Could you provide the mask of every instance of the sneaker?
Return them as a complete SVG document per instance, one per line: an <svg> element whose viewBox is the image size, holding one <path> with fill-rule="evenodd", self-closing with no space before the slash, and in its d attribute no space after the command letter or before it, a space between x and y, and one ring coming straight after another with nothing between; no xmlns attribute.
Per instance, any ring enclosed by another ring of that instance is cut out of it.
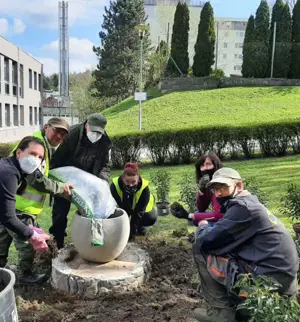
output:
<svg viewBox="0 0 300 322"><path fill-rule="evenodd" d="M49 277L48 275L44 274L21 274L18 281L20 285L34 285L41 284L47 281Z"/></svg>
<svg viewBox="0 0 300 322"><path fill-rule="evenodd" d="M235 316L236 311L235 307L230 307L221 309L219 308L210 307L208 308L198 308L194 310L194 315L197 320L203 322L234 322L236 321Z"/></svg>

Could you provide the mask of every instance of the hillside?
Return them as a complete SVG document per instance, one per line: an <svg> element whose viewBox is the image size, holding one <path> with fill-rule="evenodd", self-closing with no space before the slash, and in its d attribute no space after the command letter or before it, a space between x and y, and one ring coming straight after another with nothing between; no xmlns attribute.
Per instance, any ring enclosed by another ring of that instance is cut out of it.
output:
<svg viewBox="0 0 300 322"><path fill-rule="evenodd" d="M155 97L143 103L143 130L148 131L153 131L163 129L180 129L206 125L216 126L221 124L234 126L252 123L271 123L275 121L285 120L291 120L300 117L300 87L253 87L251 88L234 88L200 91L191 91L173 92L160 96L155 92ZM104 113L108 119L107 131L111 135L123 134L137 131L138 125L138 103L130 98L108 109Z"/></svg>

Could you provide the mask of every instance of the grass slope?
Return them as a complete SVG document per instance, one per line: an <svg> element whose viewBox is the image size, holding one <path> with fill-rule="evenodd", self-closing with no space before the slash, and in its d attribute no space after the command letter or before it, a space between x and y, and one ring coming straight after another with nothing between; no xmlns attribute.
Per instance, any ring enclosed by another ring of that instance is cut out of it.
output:
<svg viewBox="0 0 300 322"><path fill-rule="evenodd" d="M278 209L280 203L280 199L285 193L287 189L287 184L291 182L300 182L300 158L297 156L290 156L292 157L265 159L259 159L248 161L242 161L226 162L225 165L237 169L241 174L243 178L247 178L252 177L257 179L260 183L260 187L269 194L270 200L270 209L274 214L279 216L290 230L293 223L290 218L282 218ZM164 237L171 238L173 230L180 229L188 226L186 220L179 220L170 215L165 217L159 217L157 224L149 229L149 233L153 238L160 237ZM179 191L180 183L186 174L194 178L194 165L188 165L186 166L178 166L164 167L163 170L170 171L171 177L171 185L170 202L178 201L179 197ZM46 202L44 212L38 219L40 226L47 231L51 224L51 210ZM153 167L142 167L141 172L143 177L150 180L150 173ZM12 247L10 253L10 263L17 263L17 255L14 247ZM70 226L71 218L75 211L75 207L73 205L69 217L68 234L67 241L70 241ZM112 177L120 175L122 171L113 171ZM150 190L154 192L153 186L150 181ZM194 230L194 227L189 227L190 232Z"/></svg>
<svg viewBox="0 0 300 322"><path fill-rule="evenodd" d="M300 87L252 87L250 88L232 88L202 91L191 91L173 92L159 96L158 92L151 93L152 98L143 103L143 130L148 131L152 131L164 129L181 129L193 127L200 127L204 125L212 126L221 124L234 126L252 123L272 123L273 121L288 120L292 120L299 115ZM108 109L104 113L108 119L108 123L107 130L110 135L122 134L136 132L138 125L138 102L134 102L133 98L130 98Z"/></svg>

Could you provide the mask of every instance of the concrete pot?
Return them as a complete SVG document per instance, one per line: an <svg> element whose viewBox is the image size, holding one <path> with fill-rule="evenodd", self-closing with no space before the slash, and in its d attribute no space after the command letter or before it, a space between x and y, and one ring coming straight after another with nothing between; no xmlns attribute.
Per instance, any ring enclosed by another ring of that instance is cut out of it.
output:
<svg viewBox="0 0 300 322"><path fill-rule="evenodd" d="M71 228L71 237L75 248L78 252L80 256L88 261L102 263L109 262L117 258L125 248L129 238L130 230L130 222L127 213L121 209L117 209L116 213L114 214L112 218L103 219L104 245L100 246L91 246L91 219L83 217L76 213L73 217Z"/></svg>

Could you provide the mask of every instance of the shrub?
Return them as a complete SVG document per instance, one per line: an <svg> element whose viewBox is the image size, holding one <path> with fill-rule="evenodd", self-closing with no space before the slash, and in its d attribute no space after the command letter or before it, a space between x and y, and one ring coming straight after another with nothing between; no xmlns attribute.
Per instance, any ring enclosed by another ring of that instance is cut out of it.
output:
<svg viewBox="0 0 300 322"><path fill-rule="evenodd" d="M226 76L225 75L225 74L223 70L219 68L214 70L210 73L209 77L210 75L210 77L214 77L218 79L219 79Z"/></svg>
<svg viewBox="0 0 300 322"><path fill-rule="evenodd" d="M299 220L300 218L300 185L298 184L292 183L288 185L288 186L286 194L281 198L281 205L280 210L284 216L289 216L293 219L295 219Z"/></svg>
<svg viewBox="0 0 300 322"><path fill-rule="evenodd" d="M238 276L238 280L234 287L234 289L238 290L239 294L247 294L247 298L237 306L237 311L246 312L250 317L248 322L258 322L262 321L266 322L283 321L295 322L299 321L300 307L296 299L290 299L284 296L280 296L277 291L281 285L274 280L266 276L260 275L253 279L251 274L241 275Z"/></svg>
<svg viewBox="0 0 300 322"><path fill-rule="evenodd" d="M188 211L191 213L195 211L196 205L196 200L198 189L198 185L194 182L194 178L192 178L188 175L185 175L180 184L180 200L188 206Z"/></svg>
<svg viewBox="0 0 300 322"><path fill-rule="evenodd" d="M157 202L164 202L168 203L169 201L170 186L170 182L171 176L170 178L170 173L161 169L159 170L153 170L150 174L151 180L153 183L155 187L157 198Z"/></svg>
<svg viewBox="0 0 300 322"><path fill-rule="evenodd" d="M245 189L246 189L253 194L256 195L260 202L267 207L268 207L269 199L268 194L260 189L259 184L259 182L254 178L250 178L252 177L248 178L244 181L245 185Z"/></svg>
<svg viewBox="0 0 300 322"><path fill-rule="evenodd" d="M13 149L15 145L15 144L4 143L0 143L0 159L5 157L9 156L10 153Z"/></svg>

